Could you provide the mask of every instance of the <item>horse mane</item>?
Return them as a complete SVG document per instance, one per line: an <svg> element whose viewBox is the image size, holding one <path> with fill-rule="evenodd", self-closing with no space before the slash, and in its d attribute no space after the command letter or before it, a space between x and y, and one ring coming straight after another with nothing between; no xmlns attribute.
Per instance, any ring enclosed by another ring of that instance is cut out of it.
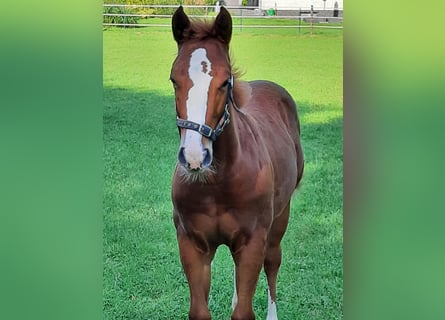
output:
<svg viewBox="0 0 445 320"><path fill-rule="evenodd" d="M238 107L242 109L247 103L251 98L252 89L249 83L250 82L238 80L236 78L233 90L233 94L235 102Z"/></svg>
<svg viewBox="0 0 445 320"><path fill-rule="evenodd" d="M231 51L229 51L229 61L232 74L234 78L234 83L233 94L235 102L238 107L242 108L250 99L252 90L249 82L241 80L241 77L245 75L245 70L235 65L234 62L233 56Z"/></svg>

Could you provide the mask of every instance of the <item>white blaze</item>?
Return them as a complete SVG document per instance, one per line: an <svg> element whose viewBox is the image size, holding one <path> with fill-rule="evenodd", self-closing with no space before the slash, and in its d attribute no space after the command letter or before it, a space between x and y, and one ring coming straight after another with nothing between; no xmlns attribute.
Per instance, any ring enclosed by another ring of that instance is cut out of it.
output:
<svg viewBox="0 0 445 320"><path fill-rule="evenodd" d="M186 102L187 110L187 120L200 124L205 124L205 118L207 110L208 92L212 78L211 73L211 63L208 58L206 50L203 48L199 48L192 52L188 71L189 77L193 83L188 93L188 98ZM198 161L202 161L203 148L202 141L202 137L198 132L191 130L186 130L184 145L185 157L189 162Z"/></svg>

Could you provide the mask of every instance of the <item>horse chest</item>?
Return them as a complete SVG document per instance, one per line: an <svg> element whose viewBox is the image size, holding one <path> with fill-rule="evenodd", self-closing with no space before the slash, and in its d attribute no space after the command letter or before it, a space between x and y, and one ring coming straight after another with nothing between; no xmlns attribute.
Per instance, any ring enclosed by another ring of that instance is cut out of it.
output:
<svg viewBox="0 0 445 320"><path fill-rule="evenodd" d="M182 215L201 214L205 214L214 217L221 216L229 212L258 211L258 208L263 207L265 203L270 201L274 193L273 178L271 168L265 167L260 170L247 175L248 177L239 178L235 173L229 173L222 175L226 177L232 177L215 183L186 185L178 183L174 188L174 192L172 196L174 206Z"/></svg>
<svg viewBox="0 0 445 320"><path fill-rule="evenodd" d="M198 186L179 188L183 191L173 195L173 201L175 209L175 221L177 228L191 236L205 252L208 248L222 244L226 244L234 251L245 243L252 233L259 228L269 229L273 216L272 189L264 185L271 185L257 182L263 179L255 179L251 181L234 181L230 184Z"/></svg>
<svg viewBox="0 0 445 320"><path fill-rule="evenodd" d="M196 247L203 252L208 252L222 244L228 245L232 252L236 252L247 243L253 233L259 229L267 229L270 224L272 219L272 215L270 210L263 211L260 215L260 209L248 210L241 207L226 207L222 205L216 206L204 206L195 211L175 211L175 222L178 232L187 234L190 239L194 240ZM266 212L270 213L268 216Z"/></svg>

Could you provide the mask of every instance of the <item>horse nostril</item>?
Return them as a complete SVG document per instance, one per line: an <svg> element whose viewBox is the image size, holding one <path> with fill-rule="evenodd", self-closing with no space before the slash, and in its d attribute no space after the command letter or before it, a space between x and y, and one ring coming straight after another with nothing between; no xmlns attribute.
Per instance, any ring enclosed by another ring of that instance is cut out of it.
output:
<svg viewBox="0 0 445 320"><path fill-rule="evenodd" d="M202 167L205 168L209 167L211 165L212 161L212 157L210 152L208 148L204 149L203 156L204 158L202 163Z"/></svg>
<svg viewBox="0 0 445 320"><path fill-rule="evenodd" d="M181 147L178 154L178 160L179 162L182 166L187 167L187 162L185 158L184 152L184 148L182 147Z"/></svg>

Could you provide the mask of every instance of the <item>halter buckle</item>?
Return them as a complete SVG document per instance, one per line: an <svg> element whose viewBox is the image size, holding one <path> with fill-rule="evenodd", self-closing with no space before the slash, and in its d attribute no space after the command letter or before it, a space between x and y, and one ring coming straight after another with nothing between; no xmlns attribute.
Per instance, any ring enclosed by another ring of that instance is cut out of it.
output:
<svg viewBox="0 0 445 320"><path fill-rule="evenodd" d="M208 138L210 138L212 137L213 129L210 127L204 124L203 124L199 127L198 131L200 134Z"/></svg>

